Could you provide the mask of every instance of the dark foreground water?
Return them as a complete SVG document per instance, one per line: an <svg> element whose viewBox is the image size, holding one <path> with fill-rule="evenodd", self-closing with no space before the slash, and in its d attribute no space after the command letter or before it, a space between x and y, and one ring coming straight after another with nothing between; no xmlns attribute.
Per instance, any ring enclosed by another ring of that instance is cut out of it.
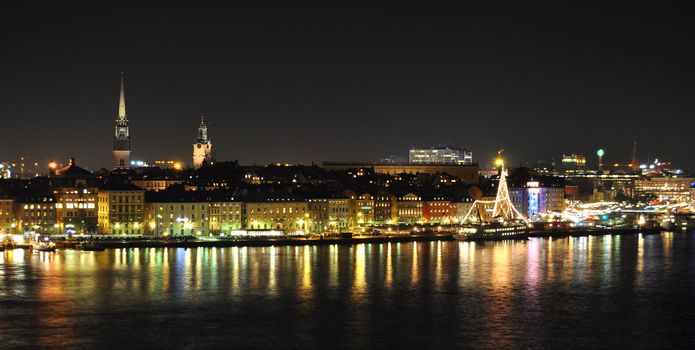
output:
<svg viewBox="0 0 695 350"><path fill-rule="evenodd" d="M355 246L108 250L104 252L61 251L54 253L11 251L0 253L0 348L28 347L87 348L234 348L257 347L292 348L590 348L692 348L695 337L695 234L667 233L651 236L616 236L549 239L481 244L450 242L384 244L360 244Z"/></svg>

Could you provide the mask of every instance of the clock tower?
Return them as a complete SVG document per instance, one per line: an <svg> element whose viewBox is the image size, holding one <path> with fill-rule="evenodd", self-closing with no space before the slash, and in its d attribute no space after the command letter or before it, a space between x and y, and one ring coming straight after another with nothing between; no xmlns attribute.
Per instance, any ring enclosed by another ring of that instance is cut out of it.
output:
<svg viewBox="0 0 695 350"><path fill-rule="evenodd" d="M210 164L212 160L212 146L211 141L208 137L207 132L207 128L204 121L204 117L201 117L201 121L199 127L196 141L193 145L193 165L194 169L198 169L205 164Z"/></svg>

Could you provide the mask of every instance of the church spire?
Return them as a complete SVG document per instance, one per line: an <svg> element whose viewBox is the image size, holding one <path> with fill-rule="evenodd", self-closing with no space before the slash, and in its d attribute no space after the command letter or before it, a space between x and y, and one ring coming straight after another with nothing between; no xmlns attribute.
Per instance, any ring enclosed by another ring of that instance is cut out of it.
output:
<svg viewBox="0 0 695 350"><path fill-rule="evenodd" d="M121 73L120 95L118 116L119 120L127 120L126 113L125 101L124 86L124 74L122 71Z"/></svg>

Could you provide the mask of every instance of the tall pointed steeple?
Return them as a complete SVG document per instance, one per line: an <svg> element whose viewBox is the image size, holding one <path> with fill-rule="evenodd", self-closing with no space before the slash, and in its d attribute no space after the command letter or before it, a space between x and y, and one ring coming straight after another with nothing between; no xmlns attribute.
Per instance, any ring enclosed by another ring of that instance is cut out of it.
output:
<svg viewBox="0 0 695 350"><path fill-rule="evenodd" d="M124 84L124 74L125 73L121 72L120 94L119 107L118 116L119 120L127 120L126 111L125 101Z"/></svg>
<svg viewBox="0 0 695 350"><path fill-rule="evenodd" d="M127 168L130 164L130 140L128 124L128 120L126 114L124 87L124 75L121 71L120 93L118 113L118 117L116 121L114 137L114 146L113 150L114 162L114 168Z"/></svg>

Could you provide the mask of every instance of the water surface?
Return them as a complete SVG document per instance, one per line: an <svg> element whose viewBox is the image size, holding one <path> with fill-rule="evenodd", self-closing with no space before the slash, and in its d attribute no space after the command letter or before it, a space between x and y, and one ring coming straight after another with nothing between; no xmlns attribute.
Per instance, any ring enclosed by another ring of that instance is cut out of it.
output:
<svg viewBox="0 0 695 350"><path fill-rule="evenodd" d="M124 249L89 252L67 250L54 253L25 252L17 250L0 253L0 347L120 348L177 347L189 348L272 347L303 348L360 348L371 347L434 348L453 347L478 348L691 348L695 339L695 234L664 233L650 236L635 235L569 238L487 243L437 242L288 247L168 249Z"/></svg>

